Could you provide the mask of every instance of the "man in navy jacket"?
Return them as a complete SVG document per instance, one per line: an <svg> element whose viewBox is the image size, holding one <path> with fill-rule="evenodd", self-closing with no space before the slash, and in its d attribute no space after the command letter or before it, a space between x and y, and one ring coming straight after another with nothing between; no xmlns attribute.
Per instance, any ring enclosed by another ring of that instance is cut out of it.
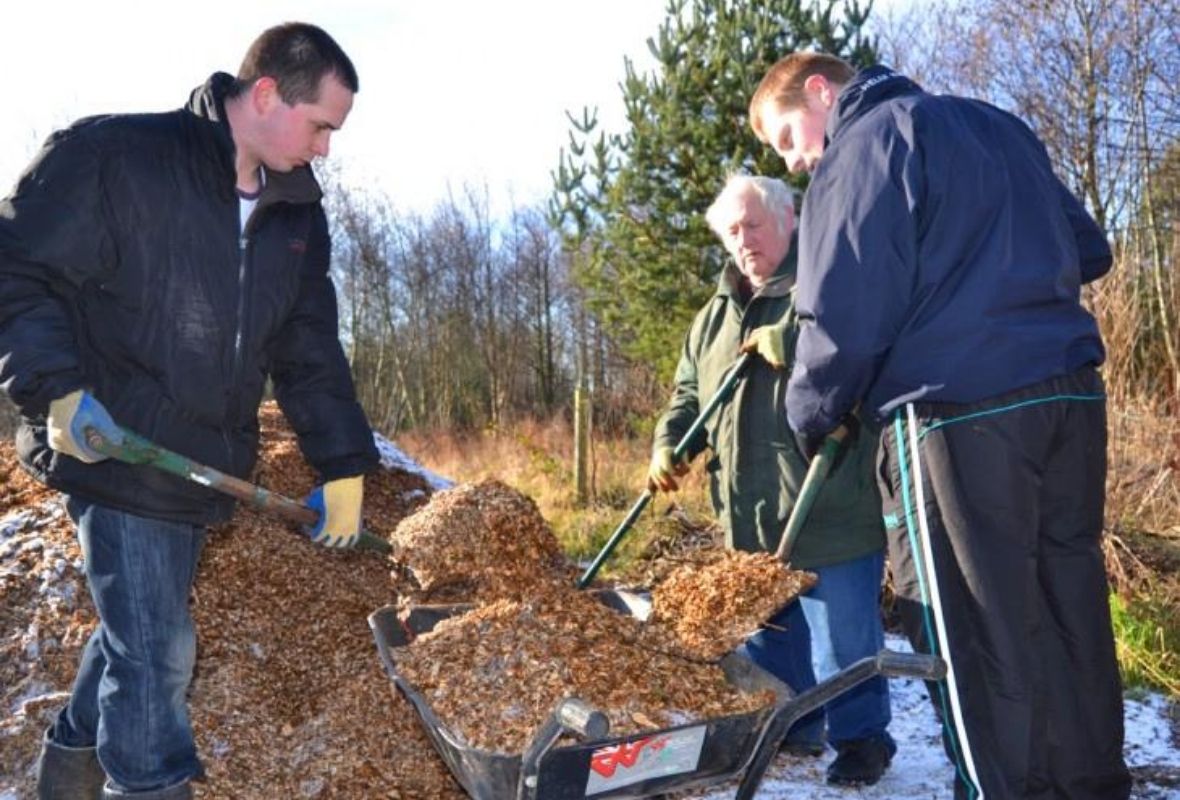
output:
<svg viewBox="0 0 1180 800"><path fill-rule="evenodd" d="M1080 303L1080 285L1109 271L1112 254L1101 230L1054 174L1043 145L1022 121L984 102L926 93L910 80L882 66L860 71L825 53L795 53L773 65L750 100L750 125L794 172L811 172L801 223L797 302L802 325L786 401L789 423L808 447L858 407L883 419L879 475L895 583L907 634L917 651L938 653L950 667L947 681L930 686L956 769L957 798L1126 798L1131 784L1123 757L1122 693L1114 649L1100 541L1103 520L1106 436L1104 387L1097 371L1105 354L1095 321Z"/></svg>

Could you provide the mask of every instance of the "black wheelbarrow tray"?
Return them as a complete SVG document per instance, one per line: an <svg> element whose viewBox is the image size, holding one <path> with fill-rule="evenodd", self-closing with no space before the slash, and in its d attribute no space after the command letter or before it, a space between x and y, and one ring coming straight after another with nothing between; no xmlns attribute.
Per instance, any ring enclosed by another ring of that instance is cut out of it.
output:
<svg viewBox="0 0 1180 800"><path fill-rule="evenodd" d="M403 622L394 606L385 606L368 616L379 656L395 688L410 701L438 752L466 793L477 800L563 800L575 798L640 798L720 783L741 775L737 798L751 798L792 724L803 716L875 675L935 680L946 674L943 662L936 657L883 650L876 656L861 660L814 687L799 694L743 656L733 652L717 662L731 684L745 693L769 689L775 693L775 702L756 711L694 721L687 724L619 737L609 737L607 717L573 696L558 703L520 755L478 749L465 744L435 715L426 698L399 673L396 663L397 649L410 643L412 637L430 630L441 620L470 609L469 605L414 606ZM627 591L597 591L600 600L620 612L646 618L647 603L642 596ZM556 746L563 736L573 744Z"/></svg>

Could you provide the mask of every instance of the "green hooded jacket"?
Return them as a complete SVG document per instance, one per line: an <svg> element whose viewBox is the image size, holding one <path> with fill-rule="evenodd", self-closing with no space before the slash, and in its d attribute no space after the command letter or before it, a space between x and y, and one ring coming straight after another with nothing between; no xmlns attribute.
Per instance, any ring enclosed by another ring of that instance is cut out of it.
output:
<svg viewBox="0 0 1180 800"><path fill-rule="evenodd" d="M692 459L707 448L713 453L707 465L714 509L726 532L726 545L737 550L775 552L808 466L786 421L785 393L791 369L775 370L757 355L747 365L731 399L718 410L687 451ZM743 304L739 288L740 272L732 262L723 270L716 293L698 313L685 339L675 378L675 387L669 406L657 425L653 446L675 446L723 381L726 372L739 355L739 346L757 327L782 324L788 361L793 361L797 325L793 301L795 252L793 247L772 279ZM839 462L819 492L790 558L794 568L815 568L867 555L884 548L884 536L879 497L873 473L877 436L862 427L850 451Z"/></svg>

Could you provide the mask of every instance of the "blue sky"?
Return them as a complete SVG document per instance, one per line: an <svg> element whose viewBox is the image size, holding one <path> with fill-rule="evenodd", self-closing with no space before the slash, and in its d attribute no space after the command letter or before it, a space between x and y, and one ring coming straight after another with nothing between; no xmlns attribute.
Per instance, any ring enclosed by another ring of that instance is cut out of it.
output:
<svg viewBox="0 0 1180 800"><path fill-rule="evenodd" d="M251 40L267 26L289 20L310 21L327 29L349 53L359 70L361 89L348 123L333 139L333 157L340 161L347 183L385 194L400 211L427 212L451 190L461 197L464 185L488 189L495 211L543 200L551 189L550 175L570 128L564 112L597 105L605 129L618 132L624 123L620 88L624 57L630 56L642 72L653 64L645 43L665 17L666 0L254 0L146 3L135 0L37 0L8 4L0 30L0 61L6 69L5 112L0 117L0 196L7 193L46 135L79 117L95 113L165 110L181 106L191 89L216 69L234 72ZM877 9L909 0L876 0Z"/></svg>
<svg viewBox="0 0 1180 800"><path fill-rule="evenodd" d="M356 63L362 84L351 117L333 141L333 156L340 160L348 182L385 193L401 210L426 211L451 188L460 196L464 185L487 186L495 204L525 203L544 198L569 126L563 112L597 104L614 130L622 124L621 81L624 54L650 64L645 42L664 18L665 0L385 0L286 1L260 0L143 3L126 0L53 3L43 0L6 7L0 33L0 55L7 68L5 113L0 118L0 193L5 195L47 134L80 116L101 112L166 110L181 105L191 88L217 69L233 72L254 35L274 23L295 19L319 23L339 41Z"/></svg>

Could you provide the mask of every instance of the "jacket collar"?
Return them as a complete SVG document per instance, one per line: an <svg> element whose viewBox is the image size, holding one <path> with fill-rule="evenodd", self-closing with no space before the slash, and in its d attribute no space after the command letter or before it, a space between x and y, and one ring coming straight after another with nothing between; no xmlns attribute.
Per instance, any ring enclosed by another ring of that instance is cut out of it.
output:
<svg viewBox="0 0 1180 800"><path fill-rule="evenodd" d="M187 111L210 124L213 131L217 158L227 167L236 183L236 173L234 165L234 142L225 109L225 100L235 81L234 77L224 72L216 72L204 83L193 90L185 107ZM280 202L303 204L318 202L322 197L322 191L310 166L302 166L288 172L267 171L264 187L259 199L259 208Z"/></svg>
<svg viewBox="0 0 1180 800"><path fill-rule="evenodd" d="M792 235L788 252L769 281L754 293L753 297L780 297L788 295L794 290L797 265L797 235ZM726 264L720 276L716 296L729 298L740 304L741 300L740 283L744 277L734 261L730 260Z"/></svg>
<svg viewBox="0 0 1180 800"><path fill-rule="evenodd" d="M831 142L839 132L879 103L896 96L921 92L921 87L910 79L884 66L876 66L860 70L838 95L835 108L829 117L825 132L827 139Z"/></svg>

